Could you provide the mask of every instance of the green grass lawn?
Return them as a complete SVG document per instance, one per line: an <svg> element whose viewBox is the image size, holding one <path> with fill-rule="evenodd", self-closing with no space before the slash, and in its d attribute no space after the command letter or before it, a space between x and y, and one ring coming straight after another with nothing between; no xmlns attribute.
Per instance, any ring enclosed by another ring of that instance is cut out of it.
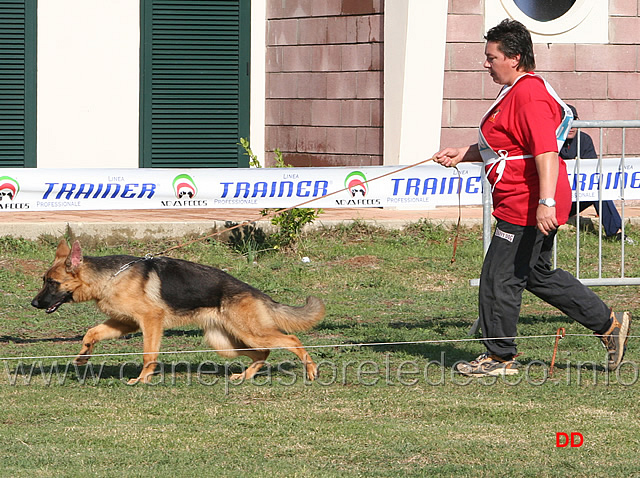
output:
<svg viewBox="0 0 640 478"><path fill-rule="evenodd" d="M479 276L482 258L481 228L462 229L456 262L451 265L453 231L424 221L396 232L356 223L352 226L308 231L294 250L251 253L251 260L225 244L207 242L176 251L172 256L220 267L271 295L277 301L299 306L309 294L324 299L328 315L316 328L298 335L320 368L319 381L309 383L297 358L287 351L273 351L268 366L250 382L230 383L226 376L248 365L248 359L229 361L207 350L200 330L187 327L165 331L159 372L151 385L128 386L127 379L137 376L141 367L142 337L137 334L99 344L90 366L74 367L69 358L79 351L82 334L105 318L90 304L66 304L51 316L29 305L53 256L57 239L47 238L34 242L3 238L0 247L0 476L296 476L632 476L640 473L640 452L637 337L631 337L625 364L617 374L604 372L605 351L591 333L526 292L519 323L521 374L503 379L468 379L451 372L456 361L474 359L484 347L466 334L477 315L477 291L468 281ZM609 305L640 317L638 286L595 288ZM86 255L153 253L174 244L132 242L113 247L85 243ZM597 237L582 233L582 277L597 276ZM568 226L560 231L559 264L572 271L576 232ZM618 243L604 242L605 276L619 273ZM626 248L625 275L640 276L640 246ZM556 447L556 433L581 433L582 447ZM557 328L564 327L568 335L560 341L555 374L548 374Z"/></svg>

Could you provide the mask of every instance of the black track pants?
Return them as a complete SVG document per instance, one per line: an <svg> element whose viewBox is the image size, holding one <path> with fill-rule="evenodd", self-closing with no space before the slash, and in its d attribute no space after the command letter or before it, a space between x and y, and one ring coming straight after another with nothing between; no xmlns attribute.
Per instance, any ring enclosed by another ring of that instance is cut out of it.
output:
<svg viewBox="0 0 640 478"><path fill-rule="evenodd" d="M555 230L545 237L535 226L518 226L499 220L483 264L479 289L479 318L484 337L515 337L517 333L517 323L520 311L522 295L524 288L593 331L601 331L608 323L610 316L610 309L595 293L580 282L570 273L560 269L551 270L551 257ZM513 339L484 340L488 352L505 358L516 354L516 345Z"/></svg>

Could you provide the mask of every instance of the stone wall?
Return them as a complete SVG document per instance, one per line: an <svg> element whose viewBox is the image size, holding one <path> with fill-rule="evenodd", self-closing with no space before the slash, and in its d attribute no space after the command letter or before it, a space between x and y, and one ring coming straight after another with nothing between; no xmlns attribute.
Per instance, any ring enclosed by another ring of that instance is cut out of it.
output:
<svg viewBox="0 0 640 478"><path fill-rule="evenodd" d="M285 162L295 166L342 166L381 165L383 150L383 0L267 0L267 24L266 133L267 165L272 165L274 148L279 148L284 154Z"/></svg>
<svg viewBox="0 0 640 478"><path fill-rule="evenodd" d="M565 102L575 105L582 120L640 120L640 79L639 38L640 24L638 0L609 0L609 44L535 44L537 71L547 79ZM484 58L484 0L450 0L448 21L441 146L457 146L477 141L477 124L499 91L499 85L494 84L482 65ZM605 155L619 155L621 150L621 132L617 130L605 130L602 150ZM626 155L640 155L640 131L628 130L626 140ZM600 152L599 132L589 130Z"/></svg>

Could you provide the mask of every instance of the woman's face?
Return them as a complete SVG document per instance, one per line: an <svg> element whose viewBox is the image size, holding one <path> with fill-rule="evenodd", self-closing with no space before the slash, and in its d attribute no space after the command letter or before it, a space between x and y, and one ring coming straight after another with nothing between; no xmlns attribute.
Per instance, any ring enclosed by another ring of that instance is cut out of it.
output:
<svg viewBox="0 0 640 478"><path fill-rule="evenodd" d="M517 78L524 73L518 69L518 64L520 60L520 54L513 58L508 58L498 48L499 43L488 41L485 47L485 61L483 65L489 72L494 82L503 85L512 85Z"/></svg>

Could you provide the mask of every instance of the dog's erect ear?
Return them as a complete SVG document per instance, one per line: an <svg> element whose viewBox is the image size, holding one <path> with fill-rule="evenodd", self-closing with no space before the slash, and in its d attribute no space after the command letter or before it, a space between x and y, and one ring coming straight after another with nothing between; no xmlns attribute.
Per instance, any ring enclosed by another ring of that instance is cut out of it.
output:
<svg viewBox="0 0 640 478"><path fill-rule="evenodd" d="M79 242L75 241L72 246L71 250L66 259L65 266L69 272L74 272L81 264L82 266L83 259L81 247Z"/></svg>
<svg viewBox="0 0 640 478"><path fill-rule="evenodd" d="M65 239L62 239L59 243L57 247L55 259L58 260L64 259L69 255L70 251L70 249Z"/></svg>

